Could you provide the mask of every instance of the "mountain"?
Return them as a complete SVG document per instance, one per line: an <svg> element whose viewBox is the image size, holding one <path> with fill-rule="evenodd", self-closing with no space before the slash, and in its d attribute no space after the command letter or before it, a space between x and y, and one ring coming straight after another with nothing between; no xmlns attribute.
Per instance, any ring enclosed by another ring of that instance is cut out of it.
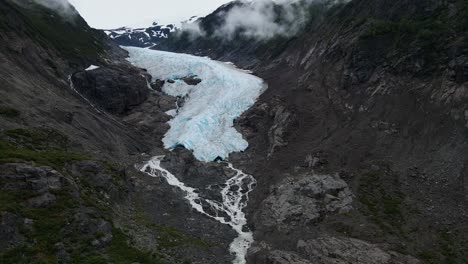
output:
<svg viewBox="0 0 468 264"><path fill-rule="evenodd" d="M249 203L249 223L254 229L255 244L249 250L249 263L462 263L466 257L465 213L467 208L466 184L468 157L466 142L467 123L466 106L466 56L467 6L464 1L379 1L355 0L328 8L296 35L282 40L281 45L275 46L275 39L245 41L240 37L221 45L221 38L209 34L192 41L188 38L170 38L167 45L155 46L164 50L204 55L245 66L267 82L269 87L252 108L235 123L250 144L245 153L231 155L230 161L257 178L258 184ZM221 23L215 21L219 16L208 16L200 24L210 33L205 23L215 27Z"/></svg>
<svg viewBox="0 0 468 264"><path fill-rule="evenodd" d="M168 129L169 116L165 112L176 106L176 99L147 88L150 77L143 69L135 68L125 59L129 53L121 49L102 32L89 27L70 5L65 9L51 9L42 2L7 0L0 2L0 143L0 263L184 263L195 261L206 263L230 263L229 244L235 235L230 228L191 210L183 198L170 186L162 183L162 179L150 177L134 168L135 164L149 160L152 155L163 152L161 139Z"/></svg>
<svg viewBox="0 0 468 264"><path fill-rule="evenodd" d="M324 12L329 6L342 1L328 0L313 1L301 0L288 5L281 4L274 1L233 1L223 5L207 16L199 18L191 24L185 26L170 38L162 40L154 49L193 54L212 58L224 61L231 61L242 67L249 67L261 61L273 61L301 31L308 30L309 25L316 21L323 19Z"/></svg>
<svg viewBox="0 0 468 264"><path fill-rule="evenodd" d="M71 6L57 9L41 1L0 0L0 263L245 263L237 257L246 255L246 263L303 264L359 264L466 263L467 256L468 164L467 132L468 6L465 0L404 0L294 1L292 5L266 2L260 7L241 2L228 3L206 17L197 19L190 31L175 32L152 48L201 55L244 67L192 56L135 48L124 50L103 32L90 28ZM257 11L263 12L265 20L250 20ZM128 55L133 63L144 61L146 69L136 67L127 60ZM268 31L256 31L259 25L268 25ZM197 152L198 148L209 148L209 152Z"/></svg>
<svg viewBox="0 0 468 264"><path fill-rule="evenodd" d="M151 26L143 28L137 28L123 27L115 29L109 30L104 30L105 33L118 44L124 46L146 47L150 47L156 45L161 41L168 38L177 31L177 27L173 24L163 25L159 25L154 21Z"/></svg>

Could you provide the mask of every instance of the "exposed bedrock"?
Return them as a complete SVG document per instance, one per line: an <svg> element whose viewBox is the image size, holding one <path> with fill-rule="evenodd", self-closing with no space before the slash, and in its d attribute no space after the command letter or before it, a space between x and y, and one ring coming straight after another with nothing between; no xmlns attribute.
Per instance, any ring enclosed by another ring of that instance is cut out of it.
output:
<svg viewBox="0 0 468 264"><path fill-rule="evenodd" d="M383 249L378 245L368 243L364 241L356 239L341 237L325 236L321 236L315 239L305 240L299 240L296 247L297 252L273 249L268 245L264 243L258 244L249 249L251 254L249 260L252 263L265 264L263 263L276 264L373 264L377 263L382 264L417 264L421 262L413 257L404 255L393 251L387 251Z"/></svg>
<svg viewBox="0 0 468 264"><path fill-rule="evenodd" d="M72 75L71 80L75 89L83 96L90 100L95 105L113 114L123 114L142 103L148 98L150 90L148 86L149 75L142 70L123 64L111 65L88 71L80 71Z"/></svg>

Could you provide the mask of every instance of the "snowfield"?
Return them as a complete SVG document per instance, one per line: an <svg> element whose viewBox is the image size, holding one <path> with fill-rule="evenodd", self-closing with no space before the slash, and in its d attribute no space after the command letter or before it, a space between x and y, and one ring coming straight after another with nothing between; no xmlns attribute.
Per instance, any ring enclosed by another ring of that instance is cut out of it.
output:
<svg viewBox="0 0 468 264"><path fill-rule="evenodd" d="M170 112L174 117L169 123L171 128L164 137L163 142L166 148L171 149L181 144L186 148L192 150L197 159L203 161L212 161L219 157L224 159L232 152L244 151L248 146L247 141L233 128L233 121L254 104L261 93L267 88L263 80L244 71L236 68L231 64L215 61L208 58L132 47L124 47L130 54L129 61L136 66L147 69L154 79L168 80L173 79L175 83L166 83L163 87L163 92L173 96L186 97L185 104L177 111ZM195 75L203 81L197 85L192 86L177 78Z"/></svg>

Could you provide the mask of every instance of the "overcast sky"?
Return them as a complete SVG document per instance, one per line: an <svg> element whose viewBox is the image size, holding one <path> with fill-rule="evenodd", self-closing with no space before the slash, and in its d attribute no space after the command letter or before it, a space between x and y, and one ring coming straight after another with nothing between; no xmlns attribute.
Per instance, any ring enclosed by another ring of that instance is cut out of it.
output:
<svg viewBox="0 0 468 264"><path fill-rule="evenodd" d="M69 0L92 27L103 29L110 29L122 26L138 26L149 25L152 21L156 21L161 24L176 23L187 19L194 15L202 16L208 14L219 6L230 0Z"/></svg>

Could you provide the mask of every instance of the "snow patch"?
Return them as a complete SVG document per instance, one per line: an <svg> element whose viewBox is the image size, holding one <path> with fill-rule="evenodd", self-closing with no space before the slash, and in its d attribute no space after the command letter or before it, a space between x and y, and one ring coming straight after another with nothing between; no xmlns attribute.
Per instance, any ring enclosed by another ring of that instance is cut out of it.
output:
<svg viewBox="0 0 468 264"><path fill-rule="evenodd" d="M86 71L90 71L95 70L101 68L98 66L94 65L90 65L89 67L84 70Z"/></svg>

